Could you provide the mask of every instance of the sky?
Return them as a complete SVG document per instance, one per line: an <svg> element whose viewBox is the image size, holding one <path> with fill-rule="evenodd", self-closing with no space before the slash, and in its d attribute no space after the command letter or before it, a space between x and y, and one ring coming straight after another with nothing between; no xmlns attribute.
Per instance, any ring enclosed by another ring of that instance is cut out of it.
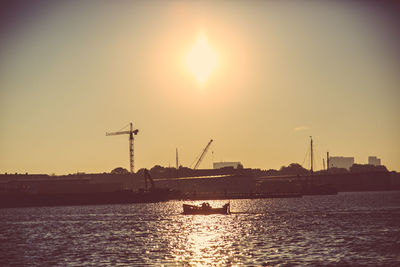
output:
<svg viewBox="0 0 400 267"><path fill-rule="evenodd" d="M0 173L39 173L56 174L108 172L117 167L129 168L128 135L106 136L106 132L118 131L131 122L139 132L135 139L135 170L155 166L175 166L175 150L179 152L179 165L191 167L210 139L215 140L199 168L212 168L212 161L241 161L245 168L278 169L291 163L299 163L308 168L310 164L308 159L310 136L314 138L315 169L321 169L327 151L333 156L353 156L356 163L366 164L369 156L377 156L388 169L400 171L400 9L390 1L303 1L10 1L0 6Z"/></svg>

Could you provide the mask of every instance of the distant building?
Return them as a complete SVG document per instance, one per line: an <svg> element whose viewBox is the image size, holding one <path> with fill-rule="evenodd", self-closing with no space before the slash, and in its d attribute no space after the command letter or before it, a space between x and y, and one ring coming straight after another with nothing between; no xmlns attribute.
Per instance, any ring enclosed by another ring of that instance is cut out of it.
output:
<svg viewBox="0 0 400 267"><path fill-rule="evenodd" d="M381 159L376 157L377 156L369 156L368 159L368 164L371 165L377 166L381 165Z"/></svg>
<svg viewBox="0 0 400 267"><path fill-rule="evenodd" d="M329 157L329 168L344 168L348 170L350 169L350 168L354 163L354 157L348 157L337 156L333 157Z"/></svg>
<svg viewBox="0 0 400 267"><path fill-rule="evenodd" d="M241 163L239 162L214 162L213 164L213 168L215 169L219 169L227 167L232 167L236 169L242 167L243 167Z"/></svg>

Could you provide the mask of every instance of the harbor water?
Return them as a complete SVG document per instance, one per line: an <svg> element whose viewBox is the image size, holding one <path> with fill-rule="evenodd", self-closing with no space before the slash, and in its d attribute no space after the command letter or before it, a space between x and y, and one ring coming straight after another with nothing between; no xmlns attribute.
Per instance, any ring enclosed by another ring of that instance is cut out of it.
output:
<svg viewBox="0 0 400 267"><path fill-rule="evenodd" d="M183 203L197 204L202 202L191 202L173 201L157 203L113 205L48 207L5 209L0 209L0 266L162 266L190 266L269 265L273 266L298 265L380 265L391 266L400 265L400 190L386 192L353 192L322 196L305 196L297 198L230 200L232 215L181 215ZM221 206L228 201L208 201L214 207Z"/></svg>

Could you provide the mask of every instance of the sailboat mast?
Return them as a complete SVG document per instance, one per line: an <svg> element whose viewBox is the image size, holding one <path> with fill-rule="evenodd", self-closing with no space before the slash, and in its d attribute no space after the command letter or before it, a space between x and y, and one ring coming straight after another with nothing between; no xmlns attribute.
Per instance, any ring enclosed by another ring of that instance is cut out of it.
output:
<svg viewBox="0 0 400 267"><path fill-rule="evenodd" d="M311 168L310 170L312 174L313 172L313 143L312 136L310 136L310 141L311 139L310 143L311 147Z"/></svg>

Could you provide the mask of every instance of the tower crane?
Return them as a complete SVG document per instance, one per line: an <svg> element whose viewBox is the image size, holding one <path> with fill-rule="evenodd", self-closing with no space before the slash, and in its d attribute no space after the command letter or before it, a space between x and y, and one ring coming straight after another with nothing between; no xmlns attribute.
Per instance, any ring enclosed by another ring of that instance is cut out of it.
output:
<svg viewBox="0 0 400 267"><path fill-rule="evenodd" d="M125 134L129 134L129 143L130 161L130 172L133 173L134 173L134 147L133 143L134 141L134 137L133 137L135 134L136 136L139 131L140 130L136 129L134 131L132 123L130 123L130 130L125 131L111 132L106 132L106 136L119 135Z"/></svg>
<svg viewBox="0 0 400 267"><path fill-rule="evenodd" d="M208 150L210 146L213 141L213 139L211 139L202 152L194 167L194 169L197 169L204 157Z"/></svg>

